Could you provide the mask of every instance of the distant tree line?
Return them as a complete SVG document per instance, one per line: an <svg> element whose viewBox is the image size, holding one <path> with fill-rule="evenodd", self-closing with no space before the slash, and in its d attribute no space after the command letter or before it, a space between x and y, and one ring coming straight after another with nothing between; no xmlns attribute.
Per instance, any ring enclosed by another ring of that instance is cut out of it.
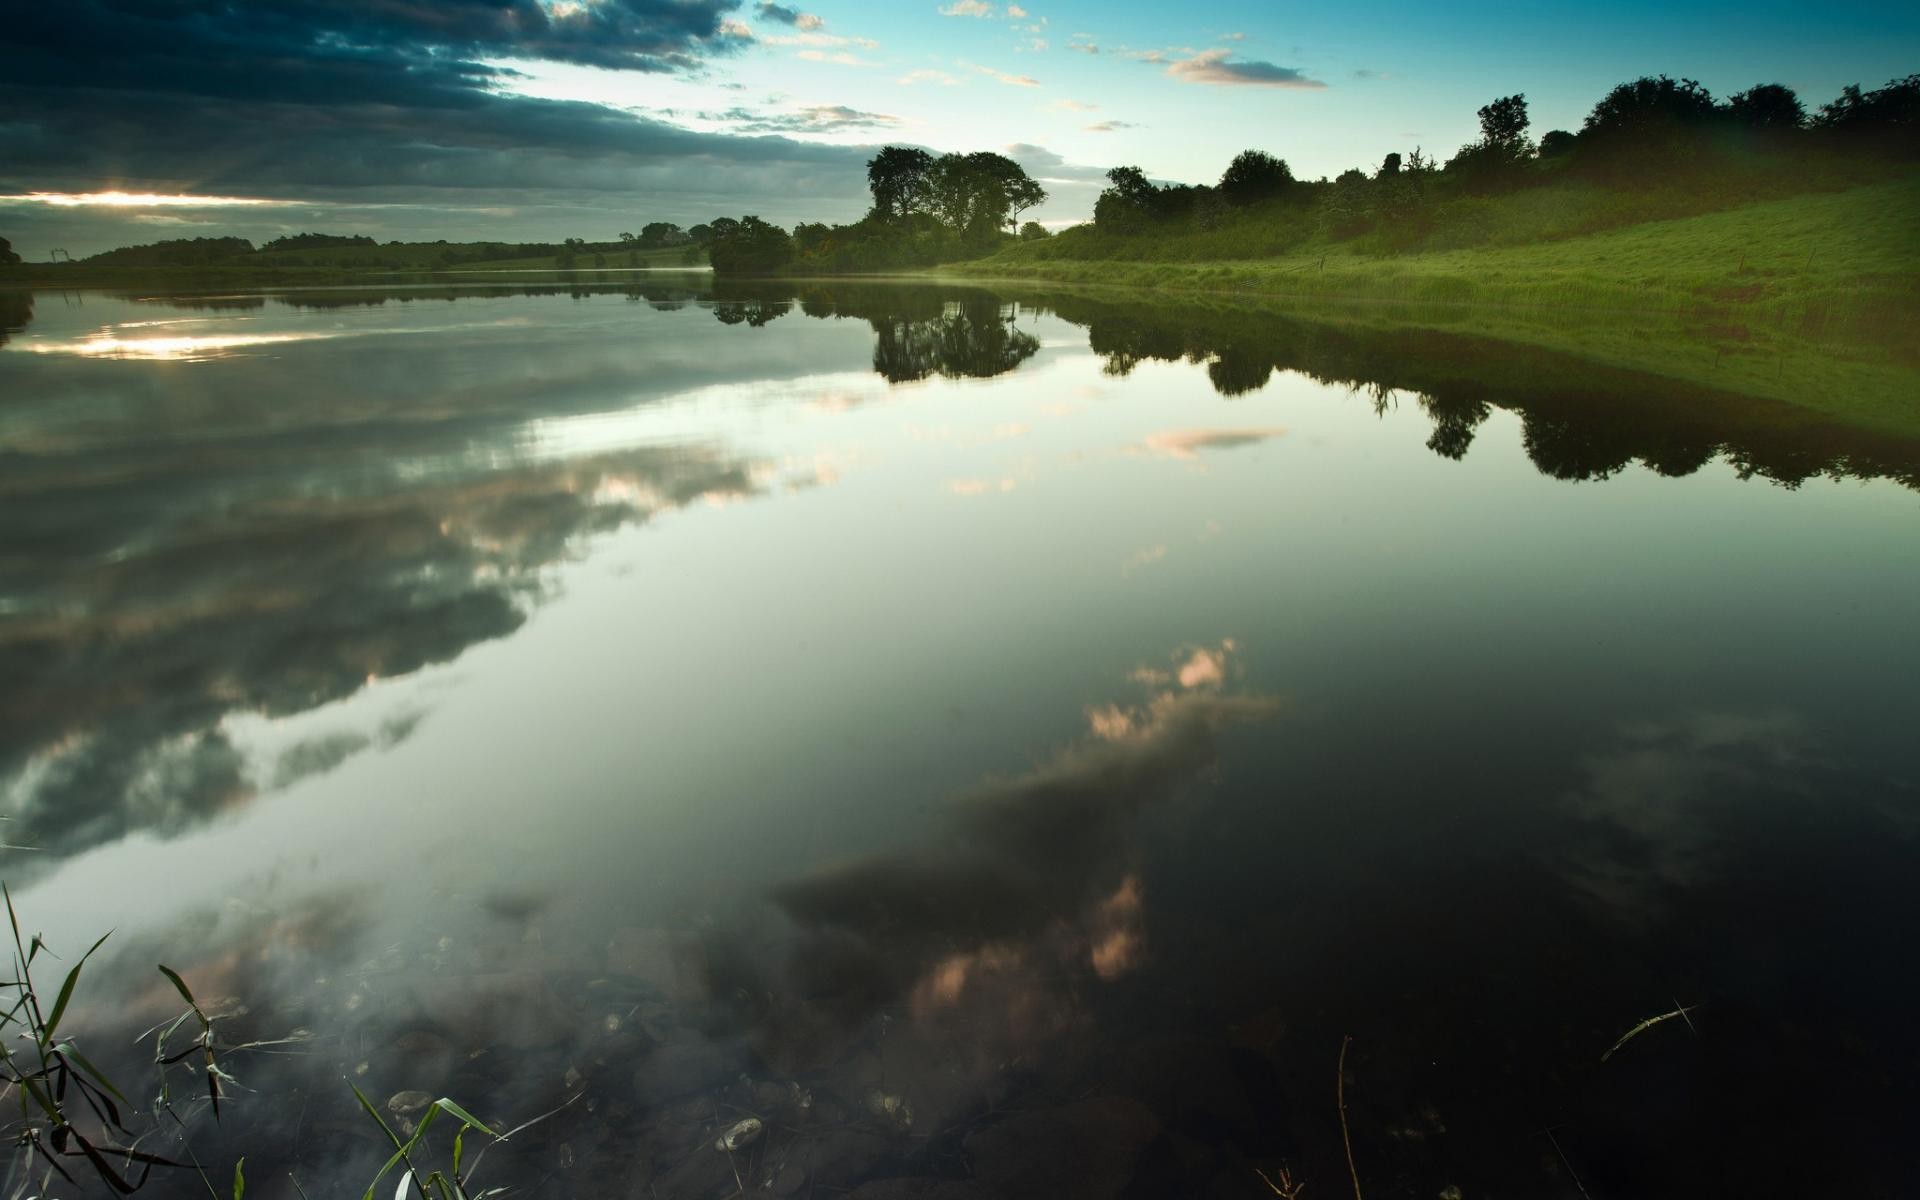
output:
<svg viewBox="0 0 1920 1200"><path fill-rule="evenodd" d="M370 236L303 233L276 238L257 247L247 239L235 237L175 239L109 250L80 261L86 265L138 268L325 267L344 269L439 269L475 263L550 258L561 268L642 265L641 251L683 246L680 263L691 266L702 260L708 226L700 225L686 232L665 223L646 227L656 233L645 241L625 234L620 241L591 243L581 238L568 238L558 243L484 241L463 243L390 241L382 244ZM657 254L645 261L658 262Z"/></svg>
<svg viewBox="0 0 1920 1200"><path fill-rule="evenodd" d="M1920 75L1909 75L1868 93L1853 85L1811 115L1792 89L1777 83L1761 84L1719 102L1697 81L1661 75L1620 83L1595 104L1579 131L1551 130L1534 139L1525 95L1499 97L1478 110L1480 135L1441 164L1416 146L1409 154L1389 153L1375 170L1349 169L1332 180L1298 181L1284 160L1262 150L1247 150L1233 159L1215 185L1155 184L1136 166L1119 166L1108 173L1109 185L1096 200L1094 229L1125 237L1174 230L1213 231L1245 208L1290 211L1302 237L1317 231L1337 240L1378 232L1386 249L1405 248L1423 236L1437 204L1450 198L1494 195L1561 180L1580 180L1611 188L1705 187L1747 165L1843 160L1905 161L1920 157Z"/></svg>
<svg viewBox="0 0 1920 1200"><path fill-rule="evenodd" d="M713 268L720 274L766 274L788 269L825 273L899 269L982 256L1016 240L1046 237L1046 229L1033 221L1019 226L1019 215L1045 201L1047 191L1010 158L991 152L939 155L912 147L884 147L866 165L872 205L862 219L846 225L802 222L789 233L754 216L712 222L710 239Z"/></svg>
<svg viewBox="0 0 1920 1200"><path fill-rule="evenodd" d="M258 248L263 252L314 249L347 246L374 246L378 244L373 237L362 235L341 235L304 232L274 239L263 244Z"/></svg>

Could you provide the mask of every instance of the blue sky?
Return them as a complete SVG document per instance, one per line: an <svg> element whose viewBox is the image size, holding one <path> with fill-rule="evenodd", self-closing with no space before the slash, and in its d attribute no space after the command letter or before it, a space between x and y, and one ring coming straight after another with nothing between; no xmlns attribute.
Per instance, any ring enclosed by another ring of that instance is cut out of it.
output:
<svg viewBox="0 0 1920 1200"><path fill-rule="evenodd" d="M604 238L649 218L689 222L750 210L781 222L851 219L863 207L862 161L881 143L1006 151L1047 182L1055 198L1037 214L1055 225L1086 217L1106 167L1134 163L1156 178L1209 182L1236 151L1255 146L1286 157L1302 177L1329 175L1419 146L1443 158L1475 134L1475 109L1497 95L1526 93L1537 132L1577 126L1607 87L1644 74L1691 75L1720 96L1761 82L1785 82L1814 107L1851 82L1873 87L1920 67L1920 4L1634 3L1614 5L1201 3L1188 5L982 0L768 4L757 0L418 0L408 7L298 0L236 13L212 0L74 0L0 36L0 161L0 230L34 258L38 234L86 247L221 229L259 238L295 228L348 228L390 237ZM272 204L200 210L176 205L52 206L5 195L111 190L251 196ZM288 56L311 69L289 85Z"/></svg>

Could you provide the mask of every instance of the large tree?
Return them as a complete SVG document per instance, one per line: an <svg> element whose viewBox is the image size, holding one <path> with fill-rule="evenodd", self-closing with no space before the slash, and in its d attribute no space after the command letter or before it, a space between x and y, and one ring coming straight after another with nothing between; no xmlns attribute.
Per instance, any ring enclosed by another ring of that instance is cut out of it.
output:
<svg viewBox="0 0 1920 1200"><path fill-rule="evenodd" d="M784 229L764 221L757 216L749 215L735 221L722 217L711 223L714 233L710 256L716 274L773 274L790 263L795 253L792 239Z"/></svg>
<svg viewBox="0 0 1920 1200"><path fill-rule="evenodd" d="M1777 83L1759 85L1730 97L1727 103L1727 114L1740 126L1751 129L1778 130L1797 129L1806 122L1805 108L1792 89Z"/></svg>
<svg viewBox="0 0 1920 1200"><path fill-rule="evenodd" d="M1237 154L1219 179L1219 191L1232 203L1244 205L1277 196L1294 183L1294 177L1286 161L1260 150L1250 149Z"/></svg>
<svg viewBox="0 0 1920 1200"><path fill-rule="evenodd" d="M10 240L0 236L0 265L14 265L21 262L21 256L12 250Z"/></svg>
<svg viewBox="0 0 1920 1200"><path fill-rule="evenodd" d="M1499 98L1477 110L1483 139L1489 143L1515 143L1524 139L1530 120L1524 94L1516 94Z"/></svg>
<svg viewBox="0 0 1920 1200"><path fill-rule="evenodd" d="M931 197L931 178L935 161L931 154L921 149L889 146L884 148L867 163L867 174L873 198L872 214L885 220L897 220L928 209Z"/></svg>
<svg viewBox="0 0 1920 1200"><path fill-rule="evenodd" d="M996 153L983 151L964 155L948 154L935 161L930 175L931 209L949 228L968 241L985 241L1016 221L1020 213L1045 201L1047 192L1014 161Z"/></svg>
<svg viewBox="0 0 1920 1200"><path fill-rule="evenodd" d="M1663 76L1645 77L1615 87L1595 105L1586 119L1582 132L1599 137L1628 137L1666 132L1709 123L1717 110L1710 92L1696 81L1689 79L1676 80Z"/></svg>

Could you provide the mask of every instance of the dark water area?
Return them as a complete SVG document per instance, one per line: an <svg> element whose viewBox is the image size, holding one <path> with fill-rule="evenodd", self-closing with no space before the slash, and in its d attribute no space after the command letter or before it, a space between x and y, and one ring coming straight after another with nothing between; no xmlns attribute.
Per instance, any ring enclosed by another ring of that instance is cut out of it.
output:
<svg viewBox="0 0 1920 1200"><path fill-rule="evenodd" d="M155 963L178 969L213 1016L231 1085L217 1115L175 1068L175 1112L148 1148L187 1145L219 1180L245 1155L249 1197L360 1196L391 1150L348 1082L401 1125L445 1095L503 1130L551 1114L488 1151L475 1182L536 1196L1270 1197L1282 1170L1310 1196L1418 1197L1907 1196L1916 1191L1920 886L1920 445L1849 430L1784 405L1453 331L1319 322L1222 303L938 286L745 286L666 278L610 287L557 283L192 296L0 293L0 826L0 868L24 923L70 960L110 928L63 1029L146 1107L155 1070L137 1036L182 1008ZM191 1173L156 1174L149 1194L205 1195Z"/></svg>

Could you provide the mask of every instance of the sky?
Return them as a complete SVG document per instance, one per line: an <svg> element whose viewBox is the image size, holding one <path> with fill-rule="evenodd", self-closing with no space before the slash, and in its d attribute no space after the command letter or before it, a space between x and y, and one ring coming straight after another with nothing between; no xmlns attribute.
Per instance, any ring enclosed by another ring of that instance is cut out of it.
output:
<svg viewBox="0 0 1920 1200"><path fill-rule="evenodd" d="M1418 146L1443 158L1476 135L1476 108L1498 95L1525 93L1538 132L1574 128L1609 86L1648 73L1697 78L1719 97L1764 81L1789 84L1814 108L1852 82L1871 88L1920 69L1920 4L1807 2L1555 4L1478 0L1364 3L924 0L270 0L42 0L15 6L0 27L0 231L28 261L174 237L237 235L261 241L303 229L410 240L606 240L656 219L686 224L750 212L779 223L852 220L866 208L864 161L882 144L1009 154L1050 190L1037 218L1056 227L1087 219L1108 167L1136 164L1157 180L1210 183L1238 150L1257 147L1286 158L1300 177L1330 176Z"/></svg>

